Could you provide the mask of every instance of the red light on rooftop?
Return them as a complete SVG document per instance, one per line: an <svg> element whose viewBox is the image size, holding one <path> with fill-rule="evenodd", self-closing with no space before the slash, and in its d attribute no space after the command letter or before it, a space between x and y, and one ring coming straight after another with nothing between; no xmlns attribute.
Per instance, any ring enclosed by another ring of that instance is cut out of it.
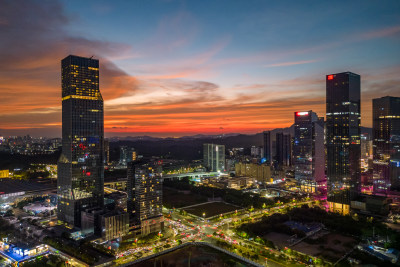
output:
<svg viewBox="0 0 400 267"><path fill-rule="evenodd" d="M332 75L328 75L327 78L329 80L333 80L334 78L334 76Z"/></svg>
<svg viewBox="0 0 400 267"><path fill-rule="evenodd" d="M308 112L296 112L296 116L303 116L308 115Z"/></svg>

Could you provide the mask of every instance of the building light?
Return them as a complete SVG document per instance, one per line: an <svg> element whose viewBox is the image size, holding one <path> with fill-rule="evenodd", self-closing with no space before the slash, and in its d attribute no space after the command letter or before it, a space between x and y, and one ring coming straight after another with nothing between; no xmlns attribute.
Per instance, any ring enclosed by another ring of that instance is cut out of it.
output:
<svg viewBox="0 0 400 267"><path fill-rule="evenodd" d="M296 112L296 115L299 116L304 116L309 114L309 112Z"/></svg>
<svg viewBox="0 0 400 267"><path fill-rule="evenodd" d="M333 80L334 79L334 75L328 75L327 78L329 80Z"/></svg>

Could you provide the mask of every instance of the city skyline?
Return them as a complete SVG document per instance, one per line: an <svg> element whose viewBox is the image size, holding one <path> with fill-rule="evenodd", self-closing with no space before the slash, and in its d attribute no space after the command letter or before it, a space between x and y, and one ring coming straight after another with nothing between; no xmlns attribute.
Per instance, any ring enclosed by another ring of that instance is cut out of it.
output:
<svg viewBox="0 0 400 267"><path fill-rule="evenodd" d="M69 54L99 58L101 62L101 90L104 96L106 136L147 135L165 137L175 137L194 134L259 133L265 130L292 126L292 112L312 110L325 118L325 74L349 71L361 74L361 126L372 127L372 99L389 95L396 96L399 70L400 21L396 11L400 7L398 2L390 1L380 4L372 1L352 2L343 9L338 8L343 2L326 4L310 2L310 6L290 3L270 4L261 2L251 5L241 2L221 2L211 5L188 2L163 1L147 3L101 2L86 2L81 6L75 1L40 2L28 1L22 5L14 1L3 1L0 16L0 31L4 37L0 43L2 59L0 77L0 90L3 102L0 108L0 135L61 136L60 76L57 67L61 58Z"/></svg>

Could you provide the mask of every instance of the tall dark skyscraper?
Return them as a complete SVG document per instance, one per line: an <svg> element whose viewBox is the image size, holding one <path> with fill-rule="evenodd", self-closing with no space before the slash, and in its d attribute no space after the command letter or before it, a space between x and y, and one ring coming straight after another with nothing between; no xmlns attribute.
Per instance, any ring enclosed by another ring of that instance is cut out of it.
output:
<svg viewBox="0 0 400 267"><path fill-rule="evenodd" d="M277 168L281 168L284 166L290 166L291 164L292 156L291 135L282 133L277 133L276 136L276 152L275 156L277 165L280 166Z"/></svg>
<svg viewBox="0 0 400 267"><path fill-rule="evenodd" d="M263 134L263 139L264 157L265 159L267 164L270 165L272 164L271 153L271 132L269 131L264 131Z"/></svg>
<svg viewBox="0 0 400 267"><path fill-rule="evenodd" d="M360 137L360 76L350 72L334 74L326 75L326 134L327 156L328 201L330 202L349 205L352 198L356 196L360 189L360 158L361 154Z"/></svg>
<svg viewBox="0 0 400 267"><path fill-rule="evenodd" d="M318 190L321 191L321 182L325 180L325 162L324 139L324 122L323 118L319 118L312 110L305 112L294 112L295 120L295 132L293 149L295 172L295 177L303 191L313 193Z"/></svg>
<svg viewBox="0 0 400 267"><path fill-rule="evenodd" d="M62 60L61 64L62 70L62 152L58 164L58 219L68 224L81 227L81 212L90 208L102 207L104 202L103 198L104 190L104 125L103 100L99 88L99 60L70 55Z"/></svg>
<svg viewBox="0 0 400 267"><path fill-rule="evenodd" d="M381 98L373 99L373 167L374 189L374 193L387 193L392 190L396 191L400 191L400 97L393 97L387 96Z"/></svg>

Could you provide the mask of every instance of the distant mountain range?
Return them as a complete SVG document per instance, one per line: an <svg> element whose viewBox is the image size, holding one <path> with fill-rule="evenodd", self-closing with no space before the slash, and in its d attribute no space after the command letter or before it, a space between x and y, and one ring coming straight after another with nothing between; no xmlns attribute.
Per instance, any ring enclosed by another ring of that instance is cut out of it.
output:
<svg viewBox="0 0 400 267"><path fill-rule="evenodd" d="M134 141L132 142L141 141L156 141L175 140L173 141L182 140L205 139L216 139L220 140L229 139L235 137L239 139L249 140L258 140L260 135L262 139L262 133L260 133L249 135L237 133L226 133L228 134L213 135L209 135L199 134L191 136L183 136L178 138L168 137L165 138L148 136L136 136L118 137L114 137L108 138L110 142L129 141ZM278 128L271 130L272 135L273 135L279 132L282 132L286 134L290 133L293 137L294 133L294 125L284 128ZM366 133L372 136L372 128L365 127L361 127L361 133ZM256 143L252 145L257 145Z"/></svg>
<svg viewBox="0 0 400 267"><path fill-rule="evenodd" d="M133 147L141 154L145 156L160 156L168 158L181 159L201 159L202 157L203 143L212 143L225 145L227 149L235 147L241 147L249 150L253 146L263 146L263 133L259 133L251 135L232 133L229 134L217 135L204 135L200 134L192 136L186 136L178 138L159 138L147 136L129 137L115 137L109 138L110 142L110 148L114 150L112 157L117 158L119 154L118 150L120 146L126 146ZM290 127L271 130L273 140L277 132L294 135L294 124ZM373 129L365 127L361 127L361 133L367 133L371 135Z"/></svg>

